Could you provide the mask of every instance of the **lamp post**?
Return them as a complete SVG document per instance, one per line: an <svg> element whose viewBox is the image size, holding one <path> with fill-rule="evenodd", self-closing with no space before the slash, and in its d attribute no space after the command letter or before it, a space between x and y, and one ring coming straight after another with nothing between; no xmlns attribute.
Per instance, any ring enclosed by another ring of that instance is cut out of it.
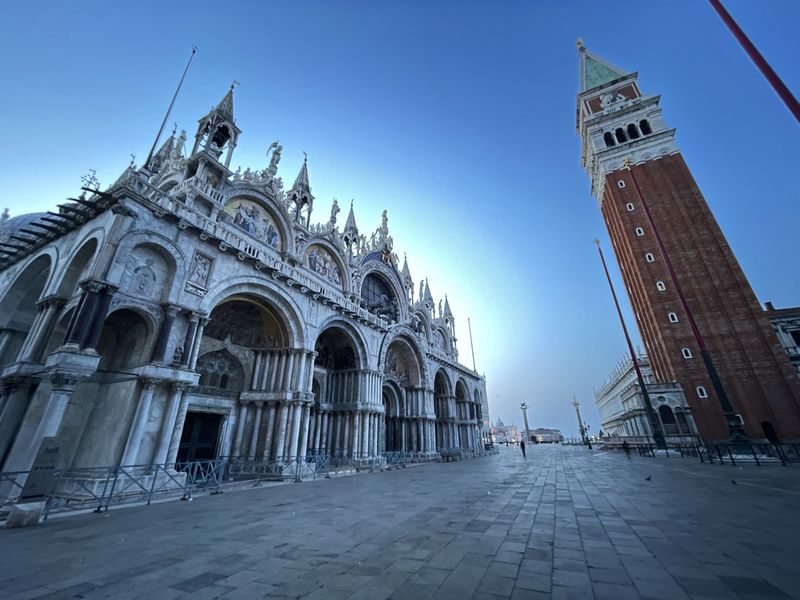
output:
<svg viewBox="0 0 800 600"><path fill-rule="evenodd" d="M573 400L572 404L575 409L579 425L579 430L583 444L587 445L590 450L592 448L586 432L587 428L584 424L580 414L580 405L575 396Z"/></svg>
<svg viewBox="0 0 800 600"><path fill-rule="evenodd" d="M530 438L528 422L527 417L527 406L526 402L521 402L520 407L523 413L525 429L525 441L530 443Z"/></svg>

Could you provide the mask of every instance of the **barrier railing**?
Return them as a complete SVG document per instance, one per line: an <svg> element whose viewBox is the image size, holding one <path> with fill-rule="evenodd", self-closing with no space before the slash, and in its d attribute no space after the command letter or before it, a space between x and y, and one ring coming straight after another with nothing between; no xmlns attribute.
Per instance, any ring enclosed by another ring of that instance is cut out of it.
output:
<svg viewBox="0 0 800 600"><path fill-rule="evenodd" d="M289 457L282 461L267 461L237 457L221 457L217 459L152 465L147 464L63 469L53 471L53 480L46 497L43 515L45 519L51 514L81 510L106 511L115 506L135 504L146 504L172 498L190 500L196 495L221 493L224 489L245 485L259 485L265 482L326 478L352 471L383 469L389 467L405 467L407 463L439 460L438 454L398 451L374 455L358 453L338 456L311 452L303 457ZM19 500L30 471L0 472L0 518ZM463 454L469 457L498 452L495 447L494 452L488 449L481 452L468 451Z"/></svg>
<svg viewBox="0 0 800 600"><path fill-rule="evenodd" d="M668 444L660 448L654 442L643 442L631 443L627 445L628 452L636 452L639 456L666 457L677 456L698 458L702 462L732 465L754 463L758 466L765 464L779 464L786 466L791 463L800 463L800 443L789 442L777 443L745 441L746 442L728 442L686 443ZM614 444L605 448L620 449L625 450L625 446L621 444Z"/></svg>

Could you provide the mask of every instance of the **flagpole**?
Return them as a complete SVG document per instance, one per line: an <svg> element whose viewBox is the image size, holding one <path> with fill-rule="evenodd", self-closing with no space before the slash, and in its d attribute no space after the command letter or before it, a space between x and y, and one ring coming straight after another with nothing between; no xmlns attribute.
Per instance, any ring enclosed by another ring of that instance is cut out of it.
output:
<svg viewBox="0 0 800 600"><path fill-rule="evenodd" d="M610 288L617 312L629 350L640 388L642 392L643 399L647 416L650 423L653 439L657 447L662 448L666 447L665 439L662 432L659 420L654 411L647 387L636 356L634 349L615 291L599 241L595 240L605 274Z"/></svg>
<svg viewBox="0 0 800 600"><path fill-rule="evenodd" d="M798 121L800 123L800 103L795 97L744 32L728 12L719 0L709 0L712 6L762 73Z"/></svg>
<svg viewBox="0 0 800 600"><path fill-rule="evenodd" d="M154 154L159 140L179 92L181 88L190 65L197 50L197 46L192 46L192 52L169 106L147 158L143 166L144 169L149 169L150 163Z"/></svg>

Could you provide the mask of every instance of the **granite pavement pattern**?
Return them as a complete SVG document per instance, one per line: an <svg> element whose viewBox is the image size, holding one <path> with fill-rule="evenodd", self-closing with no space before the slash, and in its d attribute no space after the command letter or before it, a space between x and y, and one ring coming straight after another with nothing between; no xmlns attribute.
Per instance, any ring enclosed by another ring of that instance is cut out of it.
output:
<svg viewBox="0 0 800 600"><path fill-rule="evenodd" d="M692 459L653 459L576 447L532 446L525 460L517 449L503 446L499 455L451 463L438 463L337 479L269 487L175 502L53 519L36 528L0 531L0 597L9 600L99 598L166 600L179 598L236 600L257 598L352 599L585 599L800 599L800 468L704 465Z"/></svg>

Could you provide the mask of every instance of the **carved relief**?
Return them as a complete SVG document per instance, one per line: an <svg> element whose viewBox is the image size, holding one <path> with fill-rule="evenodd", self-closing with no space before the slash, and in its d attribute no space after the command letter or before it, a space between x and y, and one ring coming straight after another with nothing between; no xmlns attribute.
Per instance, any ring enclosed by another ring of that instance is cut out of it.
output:
<svg viewBox="0 0 800 600"><path fill-rule="evenodd" d="M163 257L153 248L145 246L136 246L127 259L120 289L132 295L148 299L158 299L164 290L168 290L171 277L171 271Z"/></svg>
<svg viewBox="0 0 800 600"><path fill-rule="evenodd" d="M254 201L246 199L234 199L226 205L225 212L233 217L233 224L257 239L262 241L276 249L281 250L281 242L279 233L273 218L261 205Z"/></svg>
<svg viewBox="0 0 800 600"><path fill-rule="evenodd" d="M208 283L213 259L199 252L195 251L185 288L187 292L200 296L205 296L208 288Z"/></svg>
<svg viewBox="0 0 800 600"><path fill-rule="evenodd" d="M327 249L319 245L312 245L308 250L306 254L306 261L311 270L337 285L341 285L342 281L342 277L339 267Z"/></svg>

